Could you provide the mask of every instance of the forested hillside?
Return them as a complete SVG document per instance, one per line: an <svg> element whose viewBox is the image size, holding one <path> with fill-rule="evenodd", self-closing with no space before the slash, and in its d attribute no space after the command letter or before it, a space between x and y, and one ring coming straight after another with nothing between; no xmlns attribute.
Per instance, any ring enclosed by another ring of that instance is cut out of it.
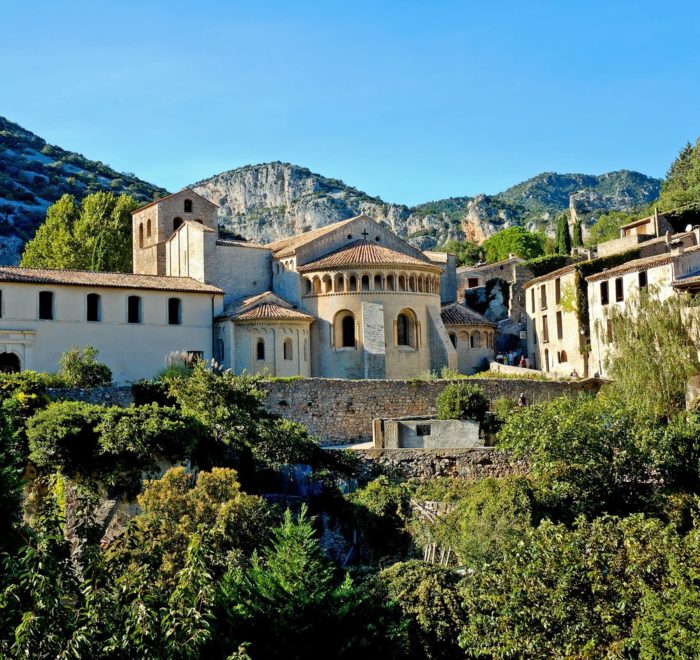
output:
<svg viewBox="0 0 700 660"><path fill-rule="evenodd" d="M166 194L167 190L143 181L132 174L117 172L102 162L90 160L81 155L47 143L41 138L5 118L0 116L0 264L17 264L24 243L31 238L45 218L47 208L64 194L69 194L80 200L88 194L99 191L109 191L119 194L126 193L138 202L146 202Z"/></svg>

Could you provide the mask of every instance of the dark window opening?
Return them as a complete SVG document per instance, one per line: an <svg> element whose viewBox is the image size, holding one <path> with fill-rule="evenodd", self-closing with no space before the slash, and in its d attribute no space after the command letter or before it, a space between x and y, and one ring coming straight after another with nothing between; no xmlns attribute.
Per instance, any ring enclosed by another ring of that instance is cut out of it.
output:
<svg viewBox="0 0 700 660"><path fill-rule="evenodd" d="M168 298L168 324L173 325L181 325L181 302L179 298Z"/></svg>
<svg viewBox="0 0 700 660"><path fill-rule="evenodd" d="M39 293L39 318L45 320L52 320L54 317L54 294L51 292L43 291Z"/></svg>
<svg viewBox="0 0 700 660"><path fill-rule="evenodd" d="M615 288L616 302L622 302L624 299L623 278L617 278L615 281Z"/></svg>
<svg viewBox="0 0 700 660"><path fill-rule="evenodd" d="M563 337L563 320L561 311L556 313L557 335L557 337L560 341Z"/></svg>
<svg viewBox="0 0 700 660"><path fill-rule="evenodd" d="M549 341L548 332L548 320L546 315L542 317L542 340L543 342L547 342Z"/></svg>
<svg viewBox="0 0 700 660"><path fill-rule="evenodd" d="M138 324L142 322L142 315L141 298L138 296L129 296L127 302L127 319L128 323Z"/></svg>
<svg viewBox="0 0 700 660"><path fill-rule="evenodd" d="M256 360L265 360L265 344L263 339L258 339L256 346Z"/></svg>
<svg viewBox="0 0 700 660"><path fill-rule="evenodd" d="M601 282L600 288L601 300L601 305L609 305L609 285L608 281L603 281L605 282Z"/></svg>
<svg viewBox="0 0 700 660"><path fill-rule="evenodd" d="M397 321L397 341L398 345L403 346L409 346L409 322L407 316L404 314L399 314Z"/></svg>
<svg viewBox="0 0 700 660"><path fill-rule="evenodd" d="M0 373L18 373L21 369L19 357L16 354L8 352L0 353Z"/></svg>
<svg viewBox="0 0 700 660"><path fill-rule="evenodd" d="M175 217L174 220L173 227L173 231L176 231L179 227L183 225L184 221L181 217Z"/></svg>
<svg viewBox="0 0 700 660"><path fill-rule="evenodd" d="M101 321L101 314L100 295L93 293L87 294L87 321L92 322L97 322Z"/></svg>
<svg viewBox="0 0 700 660"><path fill-rule="evenodd" d="M420 424L416 426L416 434L419 436L430 436L431 434L431 425L427 424Z"/></svg>
<svg viewBox="0 0 700 660"><path fill-rule="evenodd" d="M468 278L467 283L468 288L474 288L479 286L479 282L478 278Z"/></svg>
<svg viewBox="0 0 700 660"><path fill-rule="evenodd" d="M647 271L640 271L638 274L638 283L640 288L644 288L647 286L648 282L647 275Z"/></svg>
<svg viewBox="0 0 700 660"><path fill-rule="evenodd" d="M188 199L184 199L184 212L189 213L193 212L192 211L193 205L192 200Z"/></svg>
<svg viewBox="0 0 700 660"><path fill-rule="evenodd" d="M355 320L353 316L349 315L342 318L342 338L341 347L355 347Z"/></svg>
<svg viewBox="0 0 700 660"><path fill-rule="evenodd" d="M555 281L555 304L560 304L561 296L561 283L560 278L556 278Z"/></svg>

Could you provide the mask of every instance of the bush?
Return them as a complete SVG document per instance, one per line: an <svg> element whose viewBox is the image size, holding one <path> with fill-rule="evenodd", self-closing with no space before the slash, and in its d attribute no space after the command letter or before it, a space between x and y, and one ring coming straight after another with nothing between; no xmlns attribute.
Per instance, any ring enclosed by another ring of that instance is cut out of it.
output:
<svg viewBox="0 0 700 660"><path fill-rule="evenodd" d="M97 361L98 350L89 345L81 348L74 346L63 354L60 360L60 375L68 387L84 388L108 385L112 382L112 372L106 365Z"/></svg>
<svg viewBox="0 0 700 660"><path fill-rule="evenodd" d="M104 408L80 402L64 401L50 404L46 409L40 411L28 420L26 431L30 452L30 459L40 468L53 469L60 468L64 474L71 477L81 474L93 474L99 471L99 435L96 428Z"/></svg>
<svg viewBox="0 0 700 660"><path fill-rule="evenodd" d="M444 420L453 419L465 420L470 419L483 422L489 407L489 403L482 387L466 382L456 382L449 385L441 392L436 401L437 405L438 419Z"/></svg>

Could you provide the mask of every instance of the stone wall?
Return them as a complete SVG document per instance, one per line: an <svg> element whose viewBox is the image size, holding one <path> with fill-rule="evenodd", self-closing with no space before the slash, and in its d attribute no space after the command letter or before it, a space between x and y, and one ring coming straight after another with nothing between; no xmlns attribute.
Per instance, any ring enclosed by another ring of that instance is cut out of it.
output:
<svg viewBox="0 0 700 660"><path fill-rule="evenodd" d="M360 460L358 468L358 479L363 482L371 479L383 473L405 478L429 479L435 477L457 477L473 481L489 477L503 477L527 474L528 466L525 461L515 461L507 453L491 448L463 448L461 449L378 449L356 450Z"/></svg>
<svg viewBox="0 0 700 660"><path fill-rule="evenodd" d="M87 389L73 388L47 388L47 395L50 399L59 400L79 401L87 403L111 406L112 405L125 407L131 405L134 401L131 385L127 386L114 386L96 387Z"/></svg>
<svg viewBox="0 0 700 660"><path fill-rule="evenodd" d="M272 412L305 425L324 445L370 441L372 437L372 423L375 418L388 418L436 415L435 399L451 380L423 381L317 379L313 378L285 381L273 381L263 384L268 391L265 407ZM491 402L503 397L516 401L520 393L524 392L528 403L536 403L564 395L574 395L580 392L597 392L600 386L599 381L590 380L573 382L486 378L482 379L470 379L470 383L480 385Z"/></svg>

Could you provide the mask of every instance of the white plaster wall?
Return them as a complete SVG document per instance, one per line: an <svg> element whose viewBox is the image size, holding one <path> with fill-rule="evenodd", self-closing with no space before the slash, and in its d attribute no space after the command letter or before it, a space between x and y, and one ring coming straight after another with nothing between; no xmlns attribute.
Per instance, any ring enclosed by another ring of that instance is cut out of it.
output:
<svg viewBox="0 0 700 660"><path fill-rule="evenodd" d="M212 316L222 311L222 297L218 295L73 286L69 285L59 286L12 283L2 283L2 316L0 320L0 333L33 333L30 345L23 344L22 369L56 372L61 355L72 346L92 345L99 350L99 360L112 368L114 382L126 382L142 378L151 378L164 368L169 353L181 351L202 351L206 360L212 357ZM52 291L54 295L54 320L38 320L38 300L40 291ZM127 298L130 294L142 297L142 324L127 324ZM101 297L101 322L86 322L86 298L88 293L98 293ZM182 302L182 325L167 324L167 302L170 297L178 297Z"/></svg>

